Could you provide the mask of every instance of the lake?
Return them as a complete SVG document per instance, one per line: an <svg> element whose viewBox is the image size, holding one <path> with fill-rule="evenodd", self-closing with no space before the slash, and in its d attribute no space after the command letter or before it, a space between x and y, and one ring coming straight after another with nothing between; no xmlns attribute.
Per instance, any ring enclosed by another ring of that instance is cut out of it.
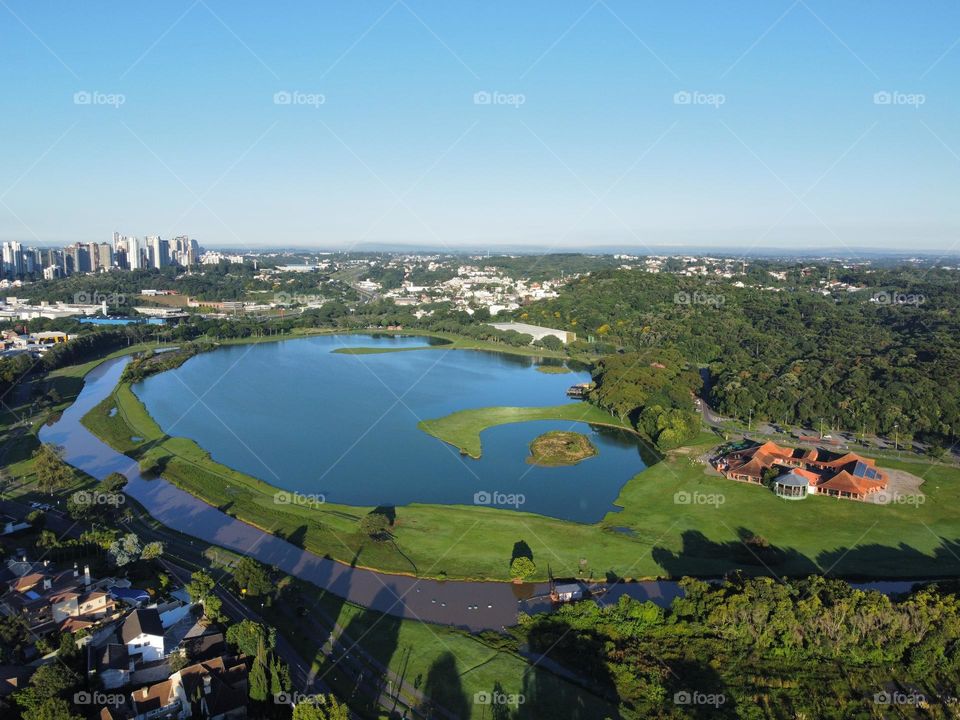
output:
<svg viewBox="0 0 960 720"><path fill-rule="evenodd" d="M588 373L548 374L537 371L534 359L495 352L437 349L355 355L332 352L343 347L415 348L429 342L422 337L324 336L320 337L227 347L193 357L180 368L147 378L132 388L165 433L192 438L215 459L287 491L323 496L326 501L350 505L487 504L583 522L596 522L610 511L622 485L646 467L638 441L627 433L565 421L540 421L496 426L482 432L483 454L479 460L461 456L457 449L419 430L416 423L464 409L492 406L548 406L570 402L564 392L571 384L589 380ZM585 432L600 453L574 466L546 468L527 464L530 442L545 431L558 429Z"/></svg>

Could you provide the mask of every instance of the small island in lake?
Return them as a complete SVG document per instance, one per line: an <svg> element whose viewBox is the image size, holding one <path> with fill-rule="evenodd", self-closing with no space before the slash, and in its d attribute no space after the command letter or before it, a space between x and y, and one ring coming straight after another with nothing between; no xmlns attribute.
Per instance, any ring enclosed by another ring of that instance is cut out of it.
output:
<svg viewBox="0 0 960 720"><path fill-rule="evenodd" d="M573 371L565 365L555 365L541 364L536 366L536 371L546 374L567 374Z"/></svg>
<svg viewBox="0 0 960 720"><path fill-rule="evenodd" d="M526 459L529 464L544 466L556 466L573 465L598 454L597 449L585 435L576 432L564 431L550 431L538 437L531 442L530 447L531 455Z"/></svg>

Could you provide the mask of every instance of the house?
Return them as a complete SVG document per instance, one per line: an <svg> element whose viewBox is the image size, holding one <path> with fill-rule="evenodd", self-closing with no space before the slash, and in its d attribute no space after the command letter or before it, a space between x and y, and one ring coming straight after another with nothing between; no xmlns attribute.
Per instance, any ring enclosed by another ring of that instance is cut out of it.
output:
<svg viewBox="0 0 960 720"><path fill-rule="evenodd" d="M90 652L95 653L97 674L105 690L120 688L128 683L133 669L133 662L125 645L117 643L108 643L105 647L96 649L90 646Z"/></svg>
<svg viewBox="0 0 960 720"><path fill-rule="evenodd" d="M840 498L862 500L887 488L888 474L876 466L875 461L850 452L838 456L825 450L782 447L770 441L753 446L735 450L716 459L715 468L729 479L759 484L773 471L773 491L782 498L801 499L811 494L820 494Z"/></svg>
<svg viewBox="0 0 960 720"><path fill-rule="evenodd" d="M566 583L562 584L556 584L551 592L551 600L556 603L571 602L579 600L583 598L583 588L577 583Z"/></svg>
<svg viewBox="0 0 960 720"><path fill-rule="evenodd" d="M178 699L172 692L172 681L168 679L160 683L144 687L131 693L131 699L134 706L135 720L154 720L160 718L181 718L186 717L183 713L183 709Z"/></svg>
<svg viewBox="0 0 960 720"><path fill-rule="evenodd" d="M92 621L106 617L114 612L116 605L108 593L99 590L79 592L71 590L58 593L50 598L53 620L59 623L69 618L86 618Z"/></svg>
<svg viewBox="0 0 960 720"><path fill-rule="evenodd" d="M165 657L164 646L163 628L159 614L156 609L147 609L137 608L126 617L121 628L120 636L130 655L139 655L141 660L145 662L163 659Z"/></svg>
<svg viewBox="0 0 960 720"><path fill-rule="evenodd" d="M88 628L113 616L117 607L112 599L98 589L92 589L89 568L85 567L82 579L76 566L71 570L54 571L47 562L37 568L32 564L24 562L8 563L7 569L14 574L3 597L4 602L11 612L21 615L35 634L42 634L55 629L61 632L73 632Z"/></svg>
<svg viewBox="0 0 960 720"><path fill-rule="evenodd" d="M137 690L130 694L134 709L134 720L155 720L159 718L182 720L195 716L194 709L199 709L199 715L214 720L232 720L246 717L248 698L248 667L244 660L227 656L222 656L193 664L173 674L166 680Z"/></svg>
<svg viewBox="0 0 960 720"><path fill-rule="evenodd" d="M104 592L90 587L90 568L85 566L83 578L75 565L72 570L54 571L47 562L37 568L32 563L8 563L7 569L14 574L3 597L4 602L11 612L22 615L36 635L56 629L62 632L75 632L92 626L114 616L117 604ZM19 569L24 571L17 576Z"/></svg>
<svg viewBox="0 0 960 720"><path fill-rule="evenodd" d="M181 645L188 658L199 661L225 654L228 650L226 643L224 634L220 632L209 632L202 635L185 638Z"/></svg>

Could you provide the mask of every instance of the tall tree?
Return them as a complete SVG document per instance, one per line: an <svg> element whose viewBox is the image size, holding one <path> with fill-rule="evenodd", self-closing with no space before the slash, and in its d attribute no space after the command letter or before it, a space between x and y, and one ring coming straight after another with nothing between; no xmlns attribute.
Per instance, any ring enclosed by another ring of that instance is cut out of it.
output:
<svg viewBox="0 0 960 720"><path fill-rule="evenodd" d="M33 454L35 472L37 480L37 487L41 492L52 493L69 485L72 481L74 476L72 470L63 460L63 450L60 446L44 443Z"/></svg>

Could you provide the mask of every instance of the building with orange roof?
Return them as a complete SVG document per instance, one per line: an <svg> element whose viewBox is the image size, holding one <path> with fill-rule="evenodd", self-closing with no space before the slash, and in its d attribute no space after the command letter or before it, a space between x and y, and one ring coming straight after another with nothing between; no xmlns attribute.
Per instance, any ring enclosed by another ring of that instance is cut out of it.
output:
<svg viewBox="0 0 960 720"><path fill-rule="evenodd" d="M716 459L716 469L729 479L760 484L774 472L772 488L778 496L790 499L800 499L810 494L820 494L840 498L862 500L887 488L888 474L876 466L875 460L850 452L836 456L816 448L800 449L779 446L771 441L731 452Z"/></svg>

